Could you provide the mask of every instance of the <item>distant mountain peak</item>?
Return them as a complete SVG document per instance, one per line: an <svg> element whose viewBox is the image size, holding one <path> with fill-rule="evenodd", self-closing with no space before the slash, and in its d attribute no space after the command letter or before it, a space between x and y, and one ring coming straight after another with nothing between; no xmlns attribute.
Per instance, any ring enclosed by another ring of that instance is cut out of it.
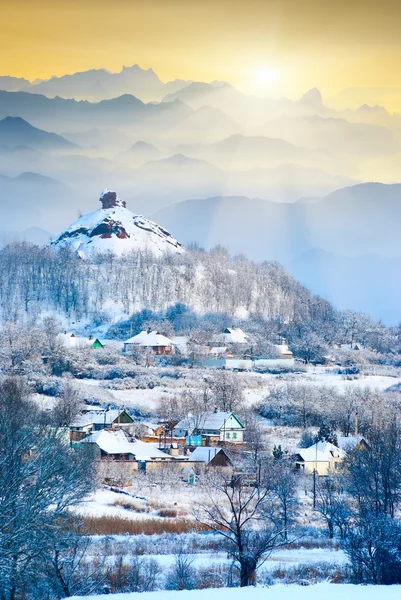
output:
<svg viewBox="0 0 401 600"><path fill-rule="evenodd" d="M138 141L134 143L130 149L131 150L136 150L134 149L143 150L157 150L157 147L153 144L146 142L142 140L138 140Z"/></svg>
<svg viewBox="0 0 401 600"><path fill-rule="evenodd" d="M311 107L319 108L323 107L323 99L320 90L316 88L313 88L309 90L301 97L300 102Z"/></svg>
<svg viewBox="0 0 401 600"><path fill-rule="evenodd" d="M0 121L0 145L12 148L23 146L31 147L35 148L39 147L45 149L64 149L78 147L61 136L36 128L27 121L18 116L8 116Z"/></svg>
<svg viewBox="0 0 401 600"><path fill-rule="evenodd" d="M4 123L12 123L17 126L23 126L32 127L27 121L22 118L18 116L7 116L1 121Z"/></svg>

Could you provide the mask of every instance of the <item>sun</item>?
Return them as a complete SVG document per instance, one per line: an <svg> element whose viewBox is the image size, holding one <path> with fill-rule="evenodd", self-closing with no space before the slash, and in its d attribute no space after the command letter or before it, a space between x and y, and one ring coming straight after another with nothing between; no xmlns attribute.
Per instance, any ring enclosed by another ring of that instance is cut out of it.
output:
<svg viewBox="0 0 401 600"><path fill-rule="evenodd" d="M271 86L275 84L277 80L277 71L269 66L261 66L256 70L255 77L257 84L261 87L267 87Z"/></svg>

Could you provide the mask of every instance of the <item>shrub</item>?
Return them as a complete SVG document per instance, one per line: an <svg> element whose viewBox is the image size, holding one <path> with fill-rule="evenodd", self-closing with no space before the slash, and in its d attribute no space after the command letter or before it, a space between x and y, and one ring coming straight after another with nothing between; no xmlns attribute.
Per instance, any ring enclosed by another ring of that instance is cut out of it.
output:
<svg viewBox="0 0 401 600"><path fill-rule="evenodd" d="M189 519L162 519L158 518L142 519L129 519L116 516L84 516L82 520L86 532L90 535L125 535L123 534L136 535L140 534L149 535L167 533L176 533L178 534L190 532L200 532L209 530L206 526Z"/></svg>

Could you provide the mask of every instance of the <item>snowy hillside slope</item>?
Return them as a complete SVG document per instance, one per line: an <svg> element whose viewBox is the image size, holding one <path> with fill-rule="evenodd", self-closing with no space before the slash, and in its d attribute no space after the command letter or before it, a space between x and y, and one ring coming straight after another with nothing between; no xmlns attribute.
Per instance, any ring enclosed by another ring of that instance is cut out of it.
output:
<svg viewBox="0 0 401 600"><path fill-rule="evenodd" d="M125 202L120 199L115 192L104 189L99 199L102 204L102 208L82 216L56 238L51 241L50 246L58 248L68 246L78 253L83 257L96 253L104 253L110 251L119 256L126 254L134 250L149 251L158 257L169 252L182 253L183 249L180 243L161 227L155 223L140 215L135 215L126 208Z"/></svg>

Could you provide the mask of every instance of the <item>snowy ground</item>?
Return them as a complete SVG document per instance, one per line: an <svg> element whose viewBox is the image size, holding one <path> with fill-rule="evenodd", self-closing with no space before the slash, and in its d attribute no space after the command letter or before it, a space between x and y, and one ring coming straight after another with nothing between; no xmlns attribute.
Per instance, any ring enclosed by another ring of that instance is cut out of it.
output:
<svg viewBox="0 0 401 600"><path fill-rule="evenodd" d="M85 600L130 600L220 600L226 598L232 600L335 600L343 600L399 600L401 596L401 586L372 586L340 585L325 583L308 586L290 585L292 586L276 585L270 588L249 588L211 589L188 591L168 592L164 591L156 592L108 595L109 596L87 596Z"/></svg>
<svg viewBox="0 0 401 600"><path fill-rule="evenodd" d="M382 391L401 382L401 377L380 376L376 375L372 376L361 376L356 379L348 379L341 375L329 373L331 372L323 368L312 368L307 374L306 381L312 381L321 384L337 387L341 391L355 387L368 387L372 389L376 389Z"/></svg>
<svg viewBox="0 0 401 600"><path fill-rule="evenodd" d="M273 553L263 565L263 570L270 571L279 567L286 568L301 564L312 564L324 562L333 565L341 565L346 563L347 559L345 555L341 550L327 549L321 549L317 548L313 549L299 548L301 549L288 549L278 550ZM194 559L193 566L197 568L207 566L218 563L231 563L231 559L228 558L226 553L214 553L199 553L190 556ZM175 558L173 554L155 554L153 555L145 555L149 558L153 558L163 567L169 567L174 564Z"/></svg>
<svg viewBox="0 0 401 600"><path fill-rule="evenodd" d="M163 492L160 491L160 485L151 485L141 481L140 489L136 486L132 488L126 488L130 495L122 494L106 489L99 489L87 498L76 511L81 515L98 517L103 516L108 516L140 520L148 518L159 518L158 511L163 508L174 508L178 510L181 517L191 518L192 514L191 509L196 500L199 500L200 492L199 488L184 483L176 485L163 485ZM122 503L130 508L123 508Z"/></svg>
<svg viewBox="0 0 401 600"><path fill-rule="evenodd" d="M248 406L256 405L268 395L271 388L293 381L324 385L336 387L341 392L356 387L368 387L372 389L384 390L401 382L401 377L379 376L360 376L354 379L332 373L330 369L323 367L309 367L305 373L285 375L260 374L256 373L238 373L238 377L246 382L244 393ZM137 389L121 390L107 389L110 382L99 380L76 380L75 384L83 392L91 396L98 396L100 401L109 402L129 408L136 407L148 411L154 410L162 397L178 395L193 385L193 381L189 378L171 382L165 378L160 385L152 389ZM201 370L190 371L190 376L198 374L201 382ZM150 375L155 374L151 367L148 371Z"/></svg>

